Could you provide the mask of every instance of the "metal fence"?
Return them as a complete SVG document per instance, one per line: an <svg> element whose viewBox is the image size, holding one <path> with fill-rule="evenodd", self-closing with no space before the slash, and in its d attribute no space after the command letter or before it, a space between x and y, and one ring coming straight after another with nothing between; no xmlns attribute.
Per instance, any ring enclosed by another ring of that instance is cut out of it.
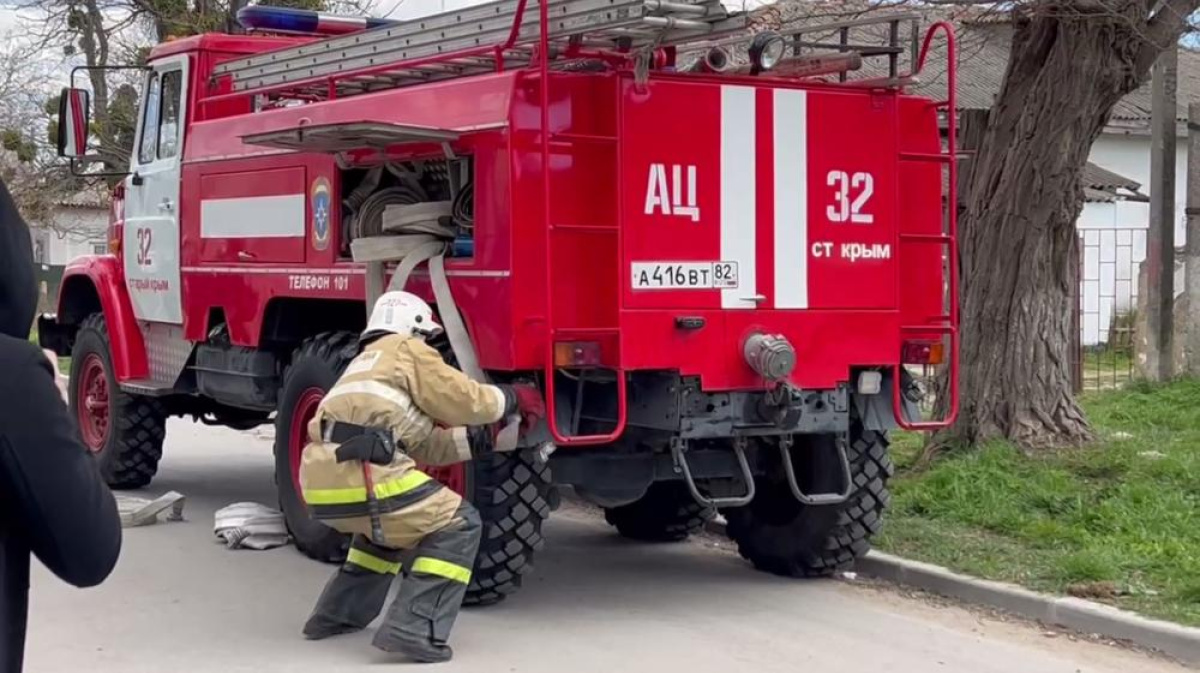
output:
<svg viewBox="0 0 1200 673"><path fill-rule="evenodd" d="M1080 249L1076 309L1074 317L1076 340L1072 355L1075 392L1106 390L1120 387L1135 377L1135 338L1137 329L1139 268L1146 255L1146 228L1085 229L1079 232Z"/></svg>

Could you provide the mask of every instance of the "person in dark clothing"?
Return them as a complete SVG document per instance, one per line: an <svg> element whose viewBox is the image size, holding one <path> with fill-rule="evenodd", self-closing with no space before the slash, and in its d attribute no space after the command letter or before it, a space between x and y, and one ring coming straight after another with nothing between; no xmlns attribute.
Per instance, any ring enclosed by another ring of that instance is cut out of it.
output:
<svg viewBox="0 0 1200 673"><path fill-rule="evenodd" d="M36 310L36 290L30 233L5 184L0 180L0 673L17 673L22 669L26 625L31 552L60 579L79 587L94 586L105 580L116 564L121 544L121 525L115 501L83 445L57 385L54 368L43 351L27 340Z"/></svg>

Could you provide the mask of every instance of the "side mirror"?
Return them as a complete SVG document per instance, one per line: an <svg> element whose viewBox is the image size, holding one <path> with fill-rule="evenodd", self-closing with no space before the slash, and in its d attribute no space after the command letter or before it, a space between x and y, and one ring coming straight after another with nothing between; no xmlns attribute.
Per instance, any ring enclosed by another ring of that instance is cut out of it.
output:
<svg viewBox="0 0 1200 673"><path fill-rule="evenodd" d="M84 157L87 151L90 120L90 92L84 89L72 88L63 88L59 103L57 137L57 151L59 156L75 159Z"/></svg>

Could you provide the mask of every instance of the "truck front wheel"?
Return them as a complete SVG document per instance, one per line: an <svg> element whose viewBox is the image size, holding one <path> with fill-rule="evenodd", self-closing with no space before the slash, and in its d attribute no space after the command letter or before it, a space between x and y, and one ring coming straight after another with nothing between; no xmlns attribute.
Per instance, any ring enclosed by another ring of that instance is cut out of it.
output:
<svg viewBox="0 0 1200 673"><path fill-rule="evenodd" d="M286 372L280 393L276 418L275 478L280 506L297 548L312 559L332 563L341 562L347 554L350 537L311 518L300 494L299 469L303 449L307 441L307 427L324 395L335 385L342 371L357 354L357 336L346 331L318 335L304 342L296 351Z"/></svg>
<svg viewBox="0 0 1200 673"><path fill-rule="evenodd" d="M886 484L893 471L885 433L864 431L855 420L847 450L854 490L848 500L838 505L812 506L801 504L792 494L779 464L758 482L758 495L748 506L725 511L728 536L737 543L740 554L758 569L785 576L802 577L826 576L846 568L870 549L870 540L881 528L883 511L891 498ZM833 436L816 436L805 439L813 444L807 446L798 441L791 454L798 481L806 493L835 491L840 480L840 462L833 449Z"/></svg>
<svg viewBox="0 0 1200 673"><path fill-rule="evenodd" d="M160 403L153 398L129 394L121 390L116 382L111 359L110 337L102 314L93 314L84 320L78 331L73 349L70 371L69 404L79 426L81 436L86 447L98 461L100 472L109 486L115 489L134 489L148 485L156 473L165 437L166 415Z"/></svg>

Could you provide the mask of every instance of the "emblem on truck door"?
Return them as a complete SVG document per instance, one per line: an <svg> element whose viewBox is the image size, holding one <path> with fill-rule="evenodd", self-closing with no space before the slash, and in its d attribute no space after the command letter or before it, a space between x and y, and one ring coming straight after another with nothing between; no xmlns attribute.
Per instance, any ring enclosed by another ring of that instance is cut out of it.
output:
<svg viewBox="0 0 1200 673"><path fill-rule="evenodd" d="M644 212L648 216L656 213L688 217L694 222L698 222L700 218L700 211L697 205L696 196L697 169L695 165L671 165L669 172L672 178L668 189L668 166L660 163L650 164Z"/></svg>
<svg viewBox="0 0 1200 673"><path fill-rule="evenodd" d="M311 191L310 200L312 223L312 243L315 250L323 251L328 247L330 228L331 191L328 179L319 176L313 183Z"/></svg>

